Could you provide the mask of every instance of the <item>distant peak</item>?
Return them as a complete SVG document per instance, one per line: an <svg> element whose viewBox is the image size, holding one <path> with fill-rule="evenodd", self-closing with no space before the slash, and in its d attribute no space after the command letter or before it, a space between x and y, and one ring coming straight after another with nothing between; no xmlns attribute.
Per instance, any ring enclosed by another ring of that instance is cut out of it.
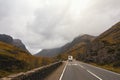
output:
<svg viewBox="0 0 120 80"><path fill-rule="evenodd" d="M90 38L94 38L96 37L88 34L82 34L84 35L80 35L73 40L80 39L86 39Z"/></svg>

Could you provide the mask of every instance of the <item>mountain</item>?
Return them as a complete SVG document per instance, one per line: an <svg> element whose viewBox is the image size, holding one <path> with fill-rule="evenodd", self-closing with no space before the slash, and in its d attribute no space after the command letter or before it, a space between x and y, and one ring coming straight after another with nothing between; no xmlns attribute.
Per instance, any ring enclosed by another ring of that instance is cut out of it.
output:
<svg viewBox="0 0 120 80"><path fill-rule="evenodd" d="M21 41L17 40L14 40L14 42L13 41L12 37L11 37L7 35L1 35L0 38L1 42L0 40L0 78L3 77L8 76L8 75L17 73L27 71L31 69L39 67L50 63L54 61L50 58L36 57L32 55L27 51L23 49L19 48L21 44ZM15 47L12 43L15 43L16 46ZM19 47L17 47L18 44Z"/></svg>
<svg viewBox="0 0 120 80"><path fill-rule="evenodd" d="M27 68L32 68L33 63L30 62L32 62L29 58L33 59L32 55L27 51L26 50L24 46L23 50L21 46L25 44L19 43L21 44L17 44L17 40L14 40L11 36L3 34L0 34L0 78L4 76L6 76L10 74L15 72L19 72L25 70L29 69Z"/></svg>
<svg viewBox="0 0 120 80"><path fill-rule="evenodd" d="M52 49L45 49L35 55L36 56L40 56L51 57L55 56L60 53L61 49L62 48L56 48Z"/></svg>
<svg viewBox="0 0 120 80"><path fill-rule="evenodd" d="M84 43L88 42L88 43L92 41L92 40L96 37L92 36L85 34L86 35L79 36L75 38L72 42L68 43L65 45L59 48L49 49L45 49L40 52L37 53L36 56L44 56L51 57L55 56L59 54L62 54L66 52L76 46L81 45L79 44L86 42ZM70 54L69 52L68 54Z"/></svg>
<svg viewBox="0 0 120 80"><path fill-rule="evenodd" d="M7 43L12 43L13 42L13 38L11 36L3 34L0 34L0 41Z"/></svg>
<svg viewBox="0 0 120 80"><path fill-rule="evenodd" d="M73 40L69 46L69 50L68 48L63 54L63 57L65 54L67 59L67 55L74 55L72 56L76 58L78 55L78 54L82 54L86 52L86 46L88 46L92 43L91 42L97 37L89 35L85 34L86 35L79 36Z"/></svg>
<svg viewBox="0 0 120 80"><path fill-rule="evenodd" d="M120 22L118 22L118 23L114 25L109 29L97 37L96 39L92 41L89 48L86 47L86 52L84 54L80 54L79 57L79 59L87 62L93 62L104 65L105 64L112 64L114 66L120 66Z"/></svg>
<svg viewBox="0 0 120 80"><path fill-rule="evenodd" d="M26 51L28 51L26 48L26 47L21 40L17 39L14 39L12 43L13 45L22 49Z"/></svg>
<svg viewBox="0 0 120 80"><path fill-rule="evenodd" d="M19 48L7 43L0 41L0 77L6 76L7 75L13 72L19 71L23 69L23 70L28 68L32 66L30 64L29 66L29 61L27 61L28 57L31 58L32 58L32 55L25 51Z"/></svg>
<svg viewBox="0 0 120 80"><path fill-rule="evenodd" d="M5 34L0 34L0 41L10 44L11 44L26 51L28 51L25 46L22 42L22 41L18 39L14 39L10 36Z"/></svg>
<svg viewBox="0 0 120 80"><path fill-rule="evenodd" d="M95 39L95 36L93 36L85 34L86 35L79 36L74 39L71 43L69 43L62 47L63 52L65 52L72 48L76 46L76 47L81 44L84 43L88 43Z"/></svg>

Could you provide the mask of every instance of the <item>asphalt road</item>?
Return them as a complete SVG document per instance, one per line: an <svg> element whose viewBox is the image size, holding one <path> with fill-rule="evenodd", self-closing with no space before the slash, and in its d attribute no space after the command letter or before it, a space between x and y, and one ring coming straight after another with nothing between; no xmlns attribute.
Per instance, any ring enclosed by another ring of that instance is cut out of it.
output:
<svg viewBox="0 0 120 80"><path fill-rule="evenodd" d="M60 79L58 80L120 80L120 74L115 73L104 69L93 66L88 64L76 61L72 61L74 62L67 62L62 74L61 75Z"/></svg>

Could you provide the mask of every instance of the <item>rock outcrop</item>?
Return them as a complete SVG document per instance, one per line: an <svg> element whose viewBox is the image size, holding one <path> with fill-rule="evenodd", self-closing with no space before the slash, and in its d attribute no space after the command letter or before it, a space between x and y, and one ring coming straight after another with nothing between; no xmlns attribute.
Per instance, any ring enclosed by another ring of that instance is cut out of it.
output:
<svg viewBox="0 0 120 80"><path fill-rule="evenodd" d="M119 65L120 67L120 22L116 24L112 27L103 33L99 36L91 43L89 48L86 48L86 52L85 54L81 54L79 58L80 59L81 59L87 62L93 62L101 64L113 64L113 66L117 66Z"/></svg>
<svg viewBox="0 0 120 80"><path fill-rule="evenodd" d="M0 41L10 44L11 44L26 51L29 51L27 49L21 40L17 39L13 39L11 36L4 34L0 34Z"/></svg>

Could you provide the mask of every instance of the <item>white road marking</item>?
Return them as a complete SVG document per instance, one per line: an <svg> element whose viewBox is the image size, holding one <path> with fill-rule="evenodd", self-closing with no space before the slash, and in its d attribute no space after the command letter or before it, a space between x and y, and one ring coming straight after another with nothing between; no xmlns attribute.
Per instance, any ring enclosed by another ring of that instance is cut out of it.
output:
<svg viewBox="0 0 120 80"><path fill-rule="evenodd" d="M105 71L112 74L119 75L120 75L119 73L113 72L106 69L105 69L98 67L88 64L81 62L79 63L81 63L91 67L96 68L100 70Z"/></svg>
<svg viewBox="0 0 120 80"><path fill-rule="evenodd" d="M88 69L87 72L88 72L100 80L102 80L102 79L90 71Z"/></svg>
<svg viewBox="0 0 120 80"><path fill-rule="evenodd" d="M78 65L83 68L85 68L81 65Z"/></svg>
<svg viewBox="0 0 120 80"><path fill-rule="evenodd" d="M79 65L75 63L76 64L71 64L74 65Z"/></svg>
<svg viewBox="0 0 120 80"><path fill-rule="evenodd" d="M66 69L68 62L66 64L60 77L59 80L62 80L63 75Z"/></svg>
<svg viewBox="0 0 120 80"><path fill-rule="evenodd" d="M68 64L68 66L70 65L72 64Z"/></svg>
<svg viewBox="0 0 120 80"><path fill-rule="evenodd" d="M86 69L81 65L79 64L80 67L84 69Z"/></svg>
<svg viewBox="0 0 120 80"><path fill-rule="evenodd" d="M75 63L68 63L68 66L72 66L73 65L77 66L79 64Z"/></svg>

